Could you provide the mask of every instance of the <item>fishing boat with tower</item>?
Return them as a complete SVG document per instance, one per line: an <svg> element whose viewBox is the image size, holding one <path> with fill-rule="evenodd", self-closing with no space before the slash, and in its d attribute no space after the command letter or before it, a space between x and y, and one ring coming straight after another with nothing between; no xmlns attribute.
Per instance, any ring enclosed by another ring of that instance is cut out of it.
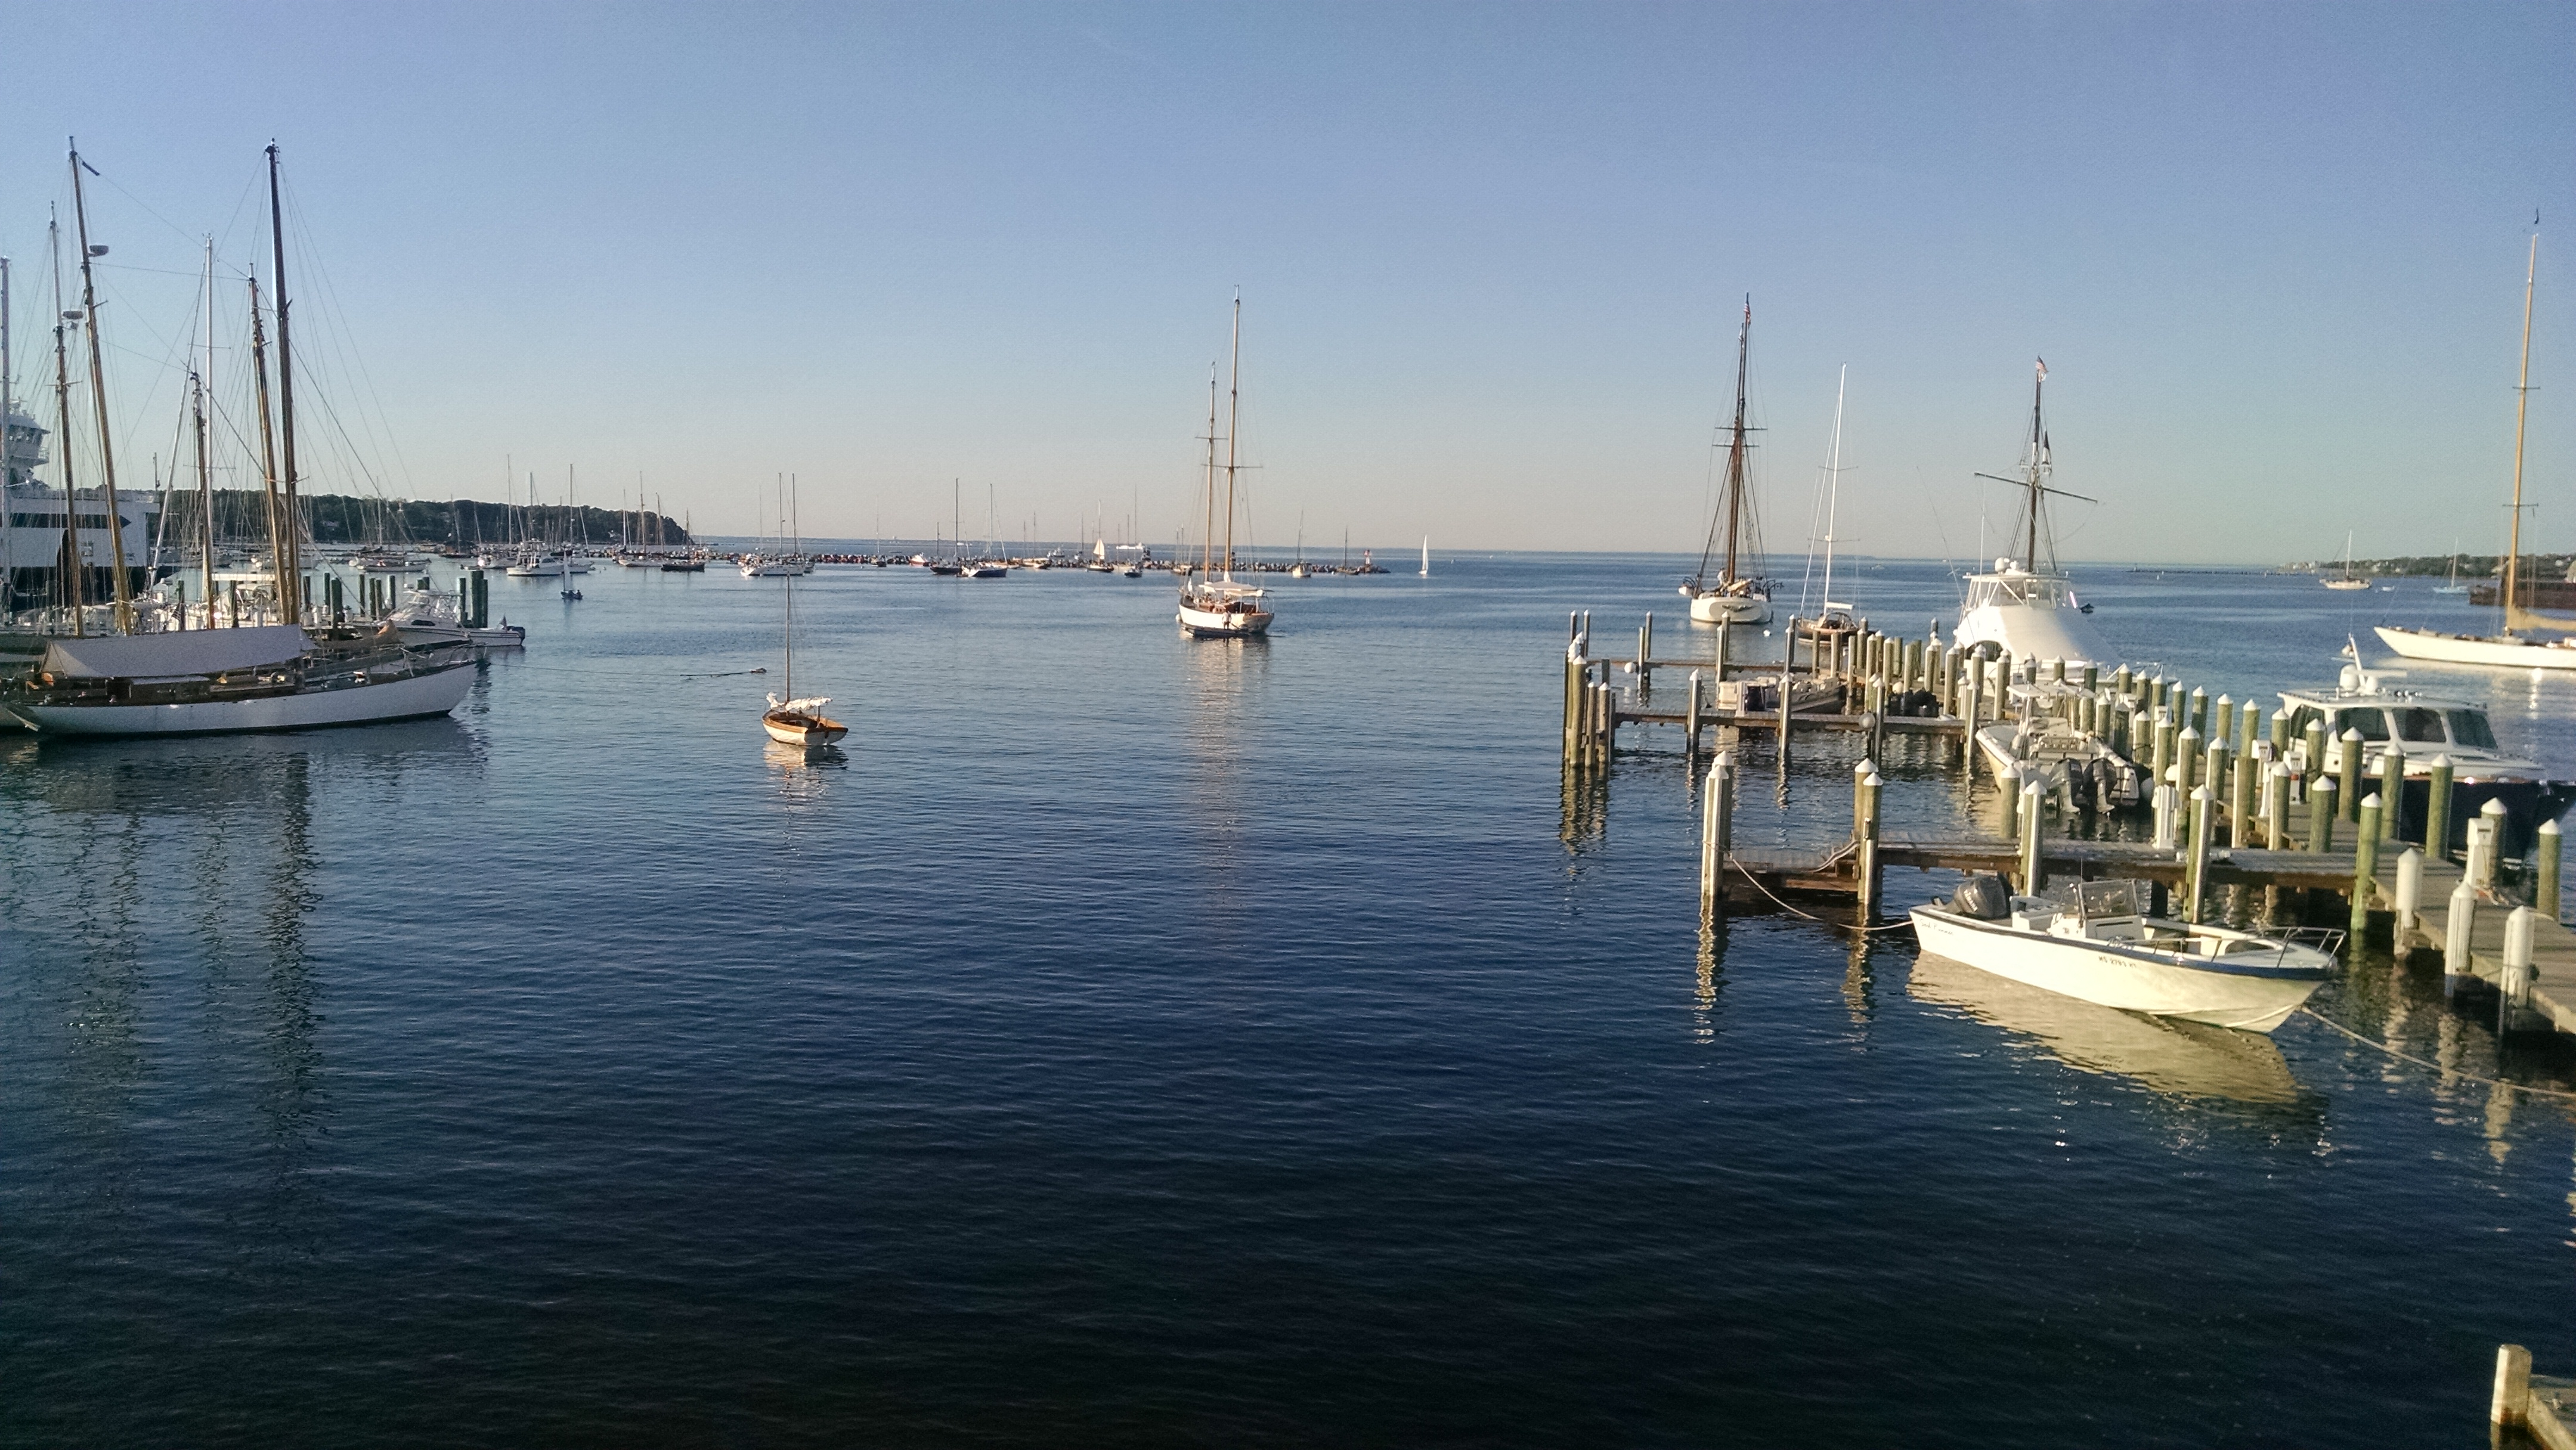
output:
<svg viewBox="0 0 2576 1450"><path fill-rule="evenodd" d="M2043 392L2047 371L2044 360L2036 360L2031 426L2019 478L1980 473L1976 476L2012 485L2024 492L2015 534L2023 547L2020 557L1998 556L1991 571L1967 575L1967 590L1954 639L1956 647L2017 658L2111 665L2115 658L2088 621L2090 607L2077 598L2073 581L2058 564L2054 537L2046 516L2049 497L2094 500L2053 487L2053 452L2044 421Z"/></svg>

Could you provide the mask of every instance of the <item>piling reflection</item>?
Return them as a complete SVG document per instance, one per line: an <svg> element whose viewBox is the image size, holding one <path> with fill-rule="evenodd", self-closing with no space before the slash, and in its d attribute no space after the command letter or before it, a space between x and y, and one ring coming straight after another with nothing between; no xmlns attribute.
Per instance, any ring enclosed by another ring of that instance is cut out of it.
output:
<svg viewBox="0 0 2576 1450"><path fill-rule="evenodd" d="M1843 933L1848 939L1847 964L1841 987L1841 994L1847 1013L1855 1027L1867 1028L1874 1014L1874 983L1873 958L1879 948L1879 934L1864 930L1850 930Z"/></svg>
<svg viewBox="0 0 2576 1450"><path fill-rule="evenodd" d="M2081 1071L2130 1079L2158 1093L2183 1098L2215 1098L2265 1105L2295 1104L2304 1097L2276 1046L2267 1036L2124 1012L2053 993L1929 953L1921 953L1909 974L1908 994L1916 1000L1954 1008L2030 1041L2061 1063Z"/></svg>

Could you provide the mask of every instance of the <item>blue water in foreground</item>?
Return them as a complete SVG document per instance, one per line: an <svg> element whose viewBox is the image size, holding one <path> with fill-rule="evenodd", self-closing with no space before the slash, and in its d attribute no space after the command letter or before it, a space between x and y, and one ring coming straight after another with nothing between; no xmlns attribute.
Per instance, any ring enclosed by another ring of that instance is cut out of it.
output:
<svg viewBox="0 0 2576 1450"><path fill-rule="evenodd" d="M1567 609L1590 606L1605 653L1657 609L1664 654L1707 645L1673 619L1677 560L1523 556L1437 560L1434 576L1279 581L1280 626L1266 646L1182 641L1167 582L1054 572L981 582L830 566L799 586L798 691L830 694L852 737L815 761L767 744L755 716L778 677L779 582L603 569L568 606L550 581L494 580L495 608L531 626L526 656L495 660L453 720L275 738L0 747L0 1439L10 1444L1344 1444L2477 1445L2495 1343L2529 1343L2546 1371L2576 1366L2576 1138L2569 1104L2441 1077L2295 1019L2271 1043L2193 1037L1918 966L1912 942L1753 913L1699 939L1692 788L1670 736L1638 735L1601 801L1560 791L1558 692ZM2236 696L2331 674L2331 651L2374 619L2478 619L2415 581L2355 599L2305 581L2095 569L2081 572L2115 645ZM2367 1035L2478 1074L2500 1069L2492 1034L2442 1001L2438 965L2364 955L2316 1004ZM1768 746L1751 747L1745 839L1820 839L1848 820L1849 746L1820 740L1792 762L1783 814ZM2461 671L2438 678L2493 700L2500 736L2576 772L2576 687ZM1847 586L1882 626L1914 632L1957 597L1935 566L1858 564ZM1931 746L1889 762L1894 815L1927 824L1973 811ZM2506 1076L2576 1084L2561 1049L2514 1044ZM1900 903L1950 883L1900 872Z"/></svg>

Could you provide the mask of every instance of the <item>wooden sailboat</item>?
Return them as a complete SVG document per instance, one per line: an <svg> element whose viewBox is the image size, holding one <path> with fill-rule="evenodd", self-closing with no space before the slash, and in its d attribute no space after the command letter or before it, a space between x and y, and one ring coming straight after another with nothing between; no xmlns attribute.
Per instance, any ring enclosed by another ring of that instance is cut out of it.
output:
<svg viewBox="0 0 2576 1450"><path fill-rule="evenodd" d="M1699 569L1679 590L1688 599L1691 618L1697 622L1759 624L1771 620L1770 580L1744 574L1745 565L1761 557L1757 516L1747 482L1747 362L1749 355L1750 302L1747 297L1739 338L1739 365L1723 493L1714 512Z"/></svg>
<svg viewBox="0 0 2576 1450"><path fill-rule="evenodd" d="M2429 661L2522 668L2576 670L2576 638L2536 639L2526 632L2534 628L2565 630L2568 626L2530 615L2520 571L2519 546L2530 353L2538 235L2535 229L2527 262L2526 301L2517 402L2510 540L2500 595L2501 629L2494 635L2443 634L2431 630L2381 626L2374 629L2384 643L2401 656Z"/></svg>
<svg viewBox="0 0 2576 1450"><path fill-rule="evenodd" d="M1239 418L1240 296L1234 302L1226 441L1224 546L1221 559L1216 549L1216 381L1212 370L1207 459L1205 478L1209 515L1200 561L1194 576L1185 574L1176 618L1184 634L1194 638L1247 638L1265 636L1275 616L1265 603L1266 591L1233 581L1236 476L1239 464L1235 443Z"/></svg>
<svg viewBox="0 0 2576 1450"><path fill-rule="evenodd" d="M804 747L824 746L838 741L848 733L847 726L824 715L821 710L829 703L828 697L793 698L793 586L794 574L784 575L784 669L782 683L787 697L769 693L762 723L769 736L782 744Z"/></svg>

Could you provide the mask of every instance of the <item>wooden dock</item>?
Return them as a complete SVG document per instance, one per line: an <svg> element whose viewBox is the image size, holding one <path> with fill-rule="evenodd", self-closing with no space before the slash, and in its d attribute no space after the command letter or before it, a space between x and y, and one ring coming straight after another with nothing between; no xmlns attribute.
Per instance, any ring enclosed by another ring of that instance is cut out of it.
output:
<svg viewBox="0 0 2576 1450"><path fill-rule="evenodd" d="M2505 997L2498 1021L2505 1030L2554 1030L2576 1033L2576 934L2554 918L2543 916L2535 923L2529 981L2506 971L2505 939L2512 909L2523 904L2503 890L2479 891L2471 925L2465 976L2493 987ZM2393 878L2381 881L2373 894L2373 907L2392 915L2392 948L2401 955L2427 949L2441 954L2447 947L2451 899L2465 877L2461 865L2429 858L2423 861L2421 898L2412 927L2394 922L2396 904Z"/></svg>

